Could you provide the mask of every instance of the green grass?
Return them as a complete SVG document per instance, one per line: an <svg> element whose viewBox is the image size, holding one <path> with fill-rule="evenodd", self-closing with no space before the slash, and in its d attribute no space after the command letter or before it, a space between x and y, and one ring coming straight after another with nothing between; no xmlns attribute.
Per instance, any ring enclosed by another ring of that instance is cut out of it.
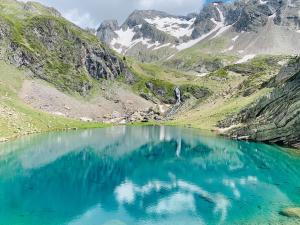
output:
<svg viewBox="0 0 300 225"><path fill-rule="evenodd" d="M184 71L190 71L194 70L200 66L204 66L206 65L210 67L216 67L216 69L220 69L224 65L228 65L233 63L239 58L235 56L221 53L224 49L226 45L227 40L223 38L215 38L210 40L205 40L197 44L192 47L179 52L175 56L168 60L162 63L164 65L170 68L175 68Z"/></svg>
<svg viewBox="0 0 300 225"><path fill-rule="evenodd" d="M89 75L85 65L80 58L82 54L82 43L87 46L91 46L99 49L104 48L103 44L93 35L76 26L62 17L58 16L54 9L45 7L38 3L26 3L32 10L24 10L24 3L11 0L2 0L0 3L0 26L8 27L7 43L12 42L18 47L18 51L22 51L30 61L28 66L40 78L45 80L53 84L59 89L69 93L76 92L84 95L82 86L92 87L92 79ZM35 33L38 31L42 34L42 38ZM13 52L6 52L8 57ZM41 68L36 72L37 67Z"/></svg>
<svg viewBox="0 0 300 225"><path fill-rule="evenodd" d="M91 128L109 126L104 124L95 122L89 123L62 117L55 116L36 110L25 104L18 98L18 93L26 76L26 72L18 69L11 65L9 65L2 61L0 61L0 99L1 97L0 106L0 139L7 138L8 139L31 133L51 131L59 130Z"/></svg>
<svg viewBox="0 0 300 225"><path fill-rule="evenodd" d="M250 96L246 97L240 96L232 98L227 100L221 101L220 99L212 102L213 103L205 103L200 105L196 108L179 116L176 120L167 122L164 124L171 125L187 126L204 130L215 130L218 122L238 112L252 103L259 98L270 92L270 89L263 89Z"/></svg>

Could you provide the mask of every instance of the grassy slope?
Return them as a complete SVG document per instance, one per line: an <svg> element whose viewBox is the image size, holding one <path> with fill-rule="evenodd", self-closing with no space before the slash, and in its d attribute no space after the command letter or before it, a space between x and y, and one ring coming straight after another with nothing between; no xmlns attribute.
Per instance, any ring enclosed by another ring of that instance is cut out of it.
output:
<svg viewBox="0 0 300 225"><path fill-rule="evenodd" d="M184 72L181 72L158 65L150 64L144 64L133 61L130 62L133 69L146 78L153 78L162 80L177 85L182 85L186 84L195 85L207 88L213 92L212 96L204 101L193 102L189 103L189 107L181 112L172 120L164 123L168 125L179 125L188 126L208 130L216 129L216 124L220 121L233 114L238 112L242 109L270 91L264 84L269 82L277 73L280 68L278 62L288 57L282 56L260 56L245 64L233 65L228 66L211 73L204 77L197 77ZM239 71L238 73L231 71Z"/></svg>
<svg viewBox="0 0 300 225"><path fill-rule="evenodd" d="M78 128L87 128L102 127L105 125L98 123L87 123L83 122L50 115L39 111L32 108L23 103L18 97L18 92L22 86L22 82L26 77L26 71L19 70L12 66L0 61L0 99L1 97L0 106L0 139L12 138L18 136L32 133L49 131L54 130L58 130Z"/></svg>
<svg viewBox="0 0 300 225"><path fill-rule="evenodd" d="M88 73L85 66L81 65L79 57L82 51L81 46L78 42L83 42L100 48L104 48L101 42L93 35L76 26L62 17L59 16L57 12L50 8L45 7L38 3L33 2L27 3L32 10L24 10L24 3L13 0L2 0L0 3L0 23L8 24L10 28L10 40L22 48L24 52L38 60L44 66L40 69L43 74L41 78L55 85L60 90L71 93L76 92L82 93L82 86L87 85L92 85L94 81ZM45 37L53 36L54 41L53 43L54 50L45 46L45 40L37 37L35 30L43 30Z"/></svg>
<svg viewBox="0 0 300 225"><path fill-rule="evenodd" d="M211 77L198 77L189 73L185 72L155 64L147 63L141 63L136 61L132 59L128 59L128 64L134 73L139 79L139 81L133 87L134 90L139 93L142 92L146 92L145 87L145 82L150 81L155 81L160 84L168 88L169 95L174 95L174 88L177 86L183 86L187 85L207 88L212 91L221 92L225 90L228 85L232 83L235 83L241 78L236 76L228 76L226 80L220 86L220 81L211 79ZM219 76L220 70L213 74Z"/></svg>
<svg viewBox="0 0 300 225"><path fill-rule="evenodd" d="M277 74L281 66L277 63L280 61L289 57L284 56L260 56L244 64L238 65L233 65L226 67L208 75L207 77L200 78L198 82L200 82L214 91L214 95L210 99L195 107L191 110L182 114L169 124L175 124L186 125L207 130L215 130L218 122L233 114L238 113L239 111L255 101L259 98L270 92L273 88L269 88L264 84L268 84L271 79ZM235 70L237 68L243 72L235 73L231 72L231 70ZM251 73L246 75L245 71ZM218 78L216 83L216 78Z"/></svg>
<svg viewBox="0 0 300 225"><path fill-rule="evenodd" d="M227 39L220 38L216 38L212 40L206 40L197 44L192 47L179 52L170 59L163 62L163 65L168 66L166 67L174 68L186 71L190 71L194 70L197 66L202 65L206 65L216 64L214 65L223 64L227 64L225 65L232 64L239 58L233 55L229 55L220 52L225 48Z"/></svg>
<svg viewBox="0 0 300 225"><path fill-rule="evenodd" d="M251 103L260 97L271 91L267 88L260 90L251 96L245 97L240 96L232 98L225 100L221 98L217 98L211 102L206 102L198 106L190 111L183 114L178 117L173 121L168 122L165 124L172 125L176 125L187 126L201 129L206 130L215 130L218 122L235 113L237 113Z"/></svg>

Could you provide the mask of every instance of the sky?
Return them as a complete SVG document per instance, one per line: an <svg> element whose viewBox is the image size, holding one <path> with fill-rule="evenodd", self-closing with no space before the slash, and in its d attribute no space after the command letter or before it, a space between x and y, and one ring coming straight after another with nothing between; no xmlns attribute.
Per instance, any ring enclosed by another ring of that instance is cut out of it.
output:
<svg viewBox="0 0 300 225"><path fill-rule="evenodd" d="M93 28L97 28L103 20L113 19L117 19L121 24L128 17L130 13L136 9L152 9L161 10L172 14L179 15L185 15L194 12L198 12L202 8L204 0L33 0L48 6L51 6L57 9L62 13L64 17L85 29L87 27ZM28 0L21 0L26 1Z"/></svg>

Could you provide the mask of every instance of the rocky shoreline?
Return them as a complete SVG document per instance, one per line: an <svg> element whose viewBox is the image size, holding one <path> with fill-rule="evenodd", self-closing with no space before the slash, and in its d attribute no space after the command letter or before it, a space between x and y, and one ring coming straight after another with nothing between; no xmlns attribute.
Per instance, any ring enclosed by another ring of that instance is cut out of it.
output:
<svg viewBox="0 0 300 225"><path fill-rule="evenodd" d="M278 144L296 148L300 148L300 57L296 57L283 67L279 73L271 83L273 91L239 113L222 121L218 124L219 128L223 129L223 134L232 138L243 140L252 140Z"/></svg>

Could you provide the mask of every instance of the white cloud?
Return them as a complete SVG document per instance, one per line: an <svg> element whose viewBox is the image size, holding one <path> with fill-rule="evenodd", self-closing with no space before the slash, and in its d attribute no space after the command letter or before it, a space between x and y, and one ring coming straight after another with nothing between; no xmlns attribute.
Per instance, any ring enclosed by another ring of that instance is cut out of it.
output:
<svg viewBox="0 0 300 225"><path fill-rule="evenodd" d="M168 6L173 5L173 6L175 5L179 7L183 5L183 4L187 2L183 0L139 0L139 3L140 7L149 9L150 8L156 7L159 6L157 7L164 5L170 5Z"/></svg>
<svg viewBox="0 0 300 225"><path fill-rule="evenodd" d="M154 9L161 10L172 13L176 13L182 11L182 14L187 13L186 9L192 10L188 12L195 12L199 11L202 6L203 6L204 0L137 0L137 8L146 9Z"/></svg>
<svg viewBox="0 0 300 225"><path fill-rule="evenodd" d="M86 12L87 13L81 13L78 9L74 8L75 9L72 9L62 13L65 18L71 21L77 25L84 28L86 27L95 28L98 24L92 18L90 14Z"/></svg>
<svg viewBox="0 0 300 225"><path fill-rule="evenodd" d="M127 1L121 0L64 0L33 0L41 3L45 5L53 7L59 10L65 17L81 27L92 27L94 28L98 25L104 20L111 19L117 19L121 23L128 17L130 13L136 9L152 9L164 11L168 13L179 15L185 15L189 13L196 12L200 10L205 0L125 0ZM26 2L29 0L18 0L21 1Z"/></svg>

